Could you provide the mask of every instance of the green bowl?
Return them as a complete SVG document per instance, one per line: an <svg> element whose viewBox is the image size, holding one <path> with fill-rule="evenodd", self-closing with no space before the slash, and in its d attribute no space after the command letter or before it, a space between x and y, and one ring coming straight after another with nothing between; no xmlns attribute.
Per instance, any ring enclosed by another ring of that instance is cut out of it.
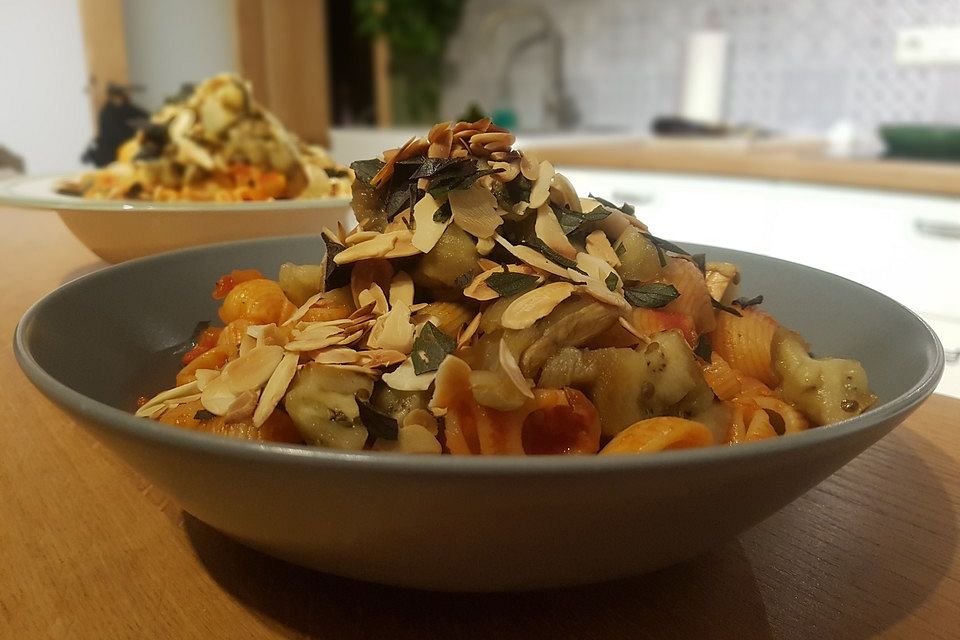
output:
<svg viewBox="0 0 960 640"><path fill-rule="evenodd" d="M879 133L886 145L887 156L892 157L937 160L960 160L960 126L907 124L890 124L880 126Z"/></svg>

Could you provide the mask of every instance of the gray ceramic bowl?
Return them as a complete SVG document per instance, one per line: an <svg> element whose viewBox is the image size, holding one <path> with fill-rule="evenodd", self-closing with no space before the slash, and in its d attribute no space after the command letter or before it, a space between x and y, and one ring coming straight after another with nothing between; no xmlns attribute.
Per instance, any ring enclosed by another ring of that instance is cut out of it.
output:
<svg viewBox="0 0 960 640"><path fill-rule="evenodd" d="M241 242L189 249L129 262L81 278L49 294L26 313L16 331L16 356L31 381L148 479L177 499L185 510L233 538L278 557L335 574L384 583L443 590L527 589L588 583L650 571L700 554L764 519L814 486L892 429L932 392L943 369L943 352L933 332L915 314L882 295L850 281L803 266L746 253L689 245L690 249L741 265L745 292L765 294L765 307L785 324L801 331L819 352L861 359L882 402L863 416L832 426L762 443L628 457L463 458L344 453L301 447L253 444L169 427L130 415L135 398L169 386L178 365L171 351L189 337L198 320L216 318L211 283L230 269L254 267L273 275L283 261L310 262L321 259L322 243L318 238L300 237Z"/></svg>

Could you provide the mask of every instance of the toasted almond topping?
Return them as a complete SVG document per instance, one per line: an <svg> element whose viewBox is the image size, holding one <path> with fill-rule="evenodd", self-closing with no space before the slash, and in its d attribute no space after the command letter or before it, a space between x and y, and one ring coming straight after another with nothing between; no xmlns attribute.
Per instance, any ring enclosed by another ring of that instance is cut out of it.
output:
<svg viewBox="0 0 960 640"><path fill-rule="evenodd" d="M377 237L381 233L376 231L369 231L358 229L345 238L345 246L351 246L365 242Z"/></svg>
<svg viewBox="0 0 960 640"><path fill-rule="evenodd" d="M509 305L502 315L501 324L505 329L524 329L530 327L538 320L548 315L561 302L570 296L575 288L573 284L565 282L555 282L539 287L520 296Z"/></svg>
<svg viewBox="0 0 960 640"><path fill-rule="evenodd" d="M557 276L569 280L570 276L567 269L549 260L539 252L529 247L512 244L500 235L495 235L496 242L502 246L513 255L525 263L540 270Z"/></svg>
<svg viewBox="0 0 960 640"><path fill-rule="evenodd" d="M228 381L222 374L208 383L203 391L201 395L201 403L204 408L214 414L220 416L225 416L236 400L238 395L230 390Z"/></svg>
<svg viewBox="0 0 960 640"><path fill-rule="evenodd" d="M440 141L448 131L452 134L451 124L450 120L445 122L437 123L431 128L427 136L427 140L432 143Z"/></svg>
<svg viewBox="0 0 960 640"><path fill-rule="evenodd" d="M294 339L285 345L285 350L297 352L311 351L339 344L343 338L343 334L340 328L318 325L312 325L298 334L295 333Z"/></svg>
<svg viewBox="0 0 960 640"><path fill-rule="evenodd" d="M555 173L550 190L550 200L559 204L567 207L579 213L583 211L581 207L581 201L572 184L565 176L559 173Z"/></svg>
<svg viewBox="0 0 960 640"><path fill-rule="evenodd" d="M334 344L341 345L348 345L353 343L359 340L363 335L366 329L366 328L357 331L348 335L342 337Z"/></svg>
<svg viewBox="0 0 960 640"><path fill-rule="evenodd" d="M478 265L482 271L487 271L501 268L501 265L495 261L484 258L479 258L477 262Z"/></svg>
<svg viewBox="0 0 960 640"><path fill-rule="evenodd" d="M395 233L375 234L377 236L349 247L337 254L333 259L336 264L346 264L372 258L385 257L394 247L398 239Z"/></svg>
<svg viewBox="0 0 960 640"><path fill-rule="evenodd" d="M399 351L387 349L373 349L363 351L358 353L359 357L357 363L361 365L374 368L390 366L401 363L407 358L407 354Z"/></svg>
<svg viewBox="0 0 960 640"><path fill-rule="evenodd" d="M501 338L499 346L499 358L500 366L511 382L523 395L529 398L533 398L532 386L531 382L524 377L518 365L516 360L503 339Z"/></svg>
<svg viewBox="0 0 960 640"><path fill-rule="evenodd" d="M587 274L590 278L598 281L604 284L606 277L614 270L606 261L599 257L581 252L577 254L576 260L578 268Z"/></svg>
<svg viewBox="0 0 960 640"><path fill-rule="evenodd" d="M737 282L738 271L735 264L724 262L708 262L706 265L705 282L712 299L722 302L725 295L729 287Z"/></svg>
<svg viewBox="0 0 960 640"><path fill-rule="evenodd" d="M313 361L323 364L351 364L357 362L360 358L360 352L352 348L338 347L321 351L314 355Z"/></svg>
<svg viewBox="0 0 960 640"><path fill-rule="evenodd" d="M147 417L151 411L166 401L185 396L192 395L200 391L199 382L195 380L183 385L161 392L149 400L142 406L138 410L135 415L141 417Z"/></svg>
<svg viewBox="0 0 960 640"><path fill-rule="evenodd" d="M388 313L378 318L371 331L368 341L368 347L396 350L409 354L412 349L414 337L414 327L410 320L410 308L402 302L398 302Z"/></svg>
<svg viewBox="0 0 960 640"><path fill-rule="evenodd" d="M419 249L412 244L413 232L409 229L405 228L401 230L391 232L391 234L396 236L396 240L393 246L384 256L386 258L395 258L408 257L422 253Z"/></svg>
<svg viewBox="0 0 960 640"><path fill-rule="evenodd" d="M534 209L538 208L547 201L551 184L555 173L552 164L547 161L540 162L539 175L531 190L530 196L529 207Z"/></svg>
<svg viewBox="0 0 960 640"><path fill-rule="evenodd" d="M474 317L469 324L462 328L457 338L457 348L459 349L469 344L479 327L482 316L482 313L478 312Z"/></svg>
<svg viewBox="0 0 960 640"><path fill-rule="evenodd" d="M414 304L414 295L415 293L414 284L410 275L402 271L396 274L391 282L389 292L389 300L390 306L396 305L398 301L403 303L410 307Z"/></svg>
<svg viewBox="0 0 960 640"><path fill-rule="evenodd" d="M413 215L416 225L411 243L421 252L426 253L433 249L437 242L451 222L452 217L443 222L434 221L434 215L439 208L441 204L436 201L433 196L427 193L415 205Z"/></svg>
<svg viewBox="0 0 960 640"><path fill-rule="evenodd" d="M345 240L341 239L335 232L328 228L329 227L324 226L322 230L321 235L331 242L337 244L344 244Z"/></svg>
<svg viewBox="0 0 960 640"><path fill-rule="evenodd" d="M476 249L479 255L484 256L489 255L492 251L495 246L495 241L494 243L493 237L488 237L484 238L478 238L477 241Z"/></svg>
<svg viewBox="0 0 960 640"><path fill-rule="evenodd" d="M361 292L358 296L358 303L362 306L366 306L372 302L374 304L373 311L373 315L381 315L387 312L389 307L386 297L381 287L377 283L372 283L369 288Z"/></svg>
<svg viewBox="0 0 960 640"><path fill-rule="evenodd" d="M272 413L286 392L289 385L296 373L299 361L299 354L289 352L284 354L281 360L270 377L265 386L253 414L253 424L257 427L261 426Z"/></svg>
<svg viewBox="0 0 960 640"><path fill-rule="evenodd" d="M210 381L219 376L221 372L219 370L207 369L198 369L194 372L196 380L198 384L198 389L202 392Z"/></svg>
<svg viewBox="0 0 960 640"><path fill-rule="evenodd" d="M435 379L437 372L430 372L417 375L414 369L412 360L408 358L396 369L392 372L383 374L381 380L391 388L400 391L426 391Z"/></svg>
<svg viewBox="0 0 960 640"><path fill-rule="evenodd" d="M375 378L380 376L379 371L371 367L353 364L330 364L329 367L342 371L357 373Z"/></svg>
<svg viewBox="0 0 960 640"><path fill-rule="evenodd" d="M619 267L621 262L605 233L599 229L590 233L586 239L586 250L588 254L603 260L609 265L614 268Z"/></svg>
<svg viewBox="0 0 960 640"><path fill-rule="evenodd" d="M448 196L452 211L454 221L461 229L476 237L481 238L492 237L502 222L502 218L496 208L496 197L488 190L476 184L469 189L463 189L451 191Z"/></svg>
<svg viewBox="0 0 960 640"><path fill-rule="evenodd" d="M324 293L322 292L309 297L283 324L284 326L293 324L302 318L307 312L311 308L323 297Z"/></svg>
<svg viewBox="0 0 960 640"><path fill-rule="evenodd" d="M258 393L255 391L244 391L235 397L234 401L230 405L224 415L224 421L227 423L237 423L246 421L252 417L257 406L258 398Z"/></svg>
<svg viewBox="0 0 960 640"><path fill-rule="evenodd" d="M227 364L223 369L221 375L218 379L226 380L230 391L235 394L239 394L244 391L259 389L265 384L283 357L284 349L276 345L256 347L246 354Z"/></svg>
<svg viewBox="0 0 960 640"><path fill-rule="evenodd" d="M617 307L623 313L627 313L633 308L620 293L611 291L601 282L591 279L590 281L577 287L577 293L585 294L603 303Z"/></svg>
<svg viewBox="0 0 960 640"><path fill-rule="evenodd" d="M241 338L238 347L238 355L242 357L258 345L257 340L248 334L241 335Z"/></svg>
<svg viewBox="0 0 960 640"><path fill-rule="evenodd" d="M645 344L649 342L649 338L640 333L638 329L626 318L621 316L618 320L621 326L629 333L638 339L639 343Z"/></svg>
<svg viewBox="0 0 960 640"><path fill-rule="evenodd" d="M523 152L520 161L520 171L523 176L532 182L536 182L539 176L540 166L539 160L531 153L527 152Z"/></svg>
<svg viewBox="0 0 960 640"><path fill-rule="evenodd" d="M516 178L519 173L519 162L509 162L501 161L499 162L490 162L491 168L502 169L502 171L494 175L497 180L504 183L510 182Z"/></svg>
<svg viewBox="0 0 960 640"><path fill-rule="evenodd" d="M498 298L499 294L493 289L486 284L486 280L495 273L503 272L505 266L507 271L514 273L519 273L531 275L537 274L532 268L526 265L500 265L495 263L494 267L489 269L478 275L464 288L463 293L464 296L480 301L486 301Z"/></svg>
<svg viewBox="0 0 960 640"><path fill-rule="evenodd" d="M550 249L571 260L576 258L577 250L570 242L549 204L545 203L537 209L535 225L536 236L546 244Z"/></svg>

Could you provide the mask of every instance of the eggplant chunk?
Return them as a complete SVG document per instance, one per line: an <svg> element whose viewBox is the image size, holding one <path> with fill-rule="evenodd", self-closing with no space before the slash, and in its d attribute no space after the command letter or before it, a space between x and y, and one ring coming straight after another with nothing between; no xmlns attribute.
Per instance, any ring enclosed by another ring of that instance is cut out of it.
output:
<svg viewBox="0 0 960 640"><path fill-rule="evenodd" d="M623 348L609 348L587 351L569 348L563 349L546 362L538 385L542 388L561 388L569 386L582 390L594 404L600 416L602 432L605 437L611 437L634 423L647 418L664 415L689 416L707 409L713 401L713 396L689 347L677 331L665 331L653 335L650 343L638 350Z"/></svg>
<svg viewBox="0 0 960 640"><path fill-rule="evenodd" d="M367 439L367 430L360 421L356 394L363 392L368 398L374 384L368 376L320 364L308 364L297 373L284 399L284 406L306 442L312 445L341 449L357 450L362 449Z"/></svg>

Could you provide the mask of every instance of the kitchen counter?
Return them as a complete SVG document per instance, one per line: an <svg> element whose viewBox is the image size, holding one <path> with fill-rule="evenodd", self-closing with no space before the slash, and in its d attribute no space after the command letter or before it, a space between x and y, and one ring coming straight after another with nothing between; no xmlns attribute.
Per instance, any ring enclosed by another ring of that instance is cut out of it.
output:
<svg viewBox="0 0 960 640"><path fill-rule="evenodd" d="M0 254L11 268L0 286L0 452L0 550L0 638L109 639L116 638L565 638L863 638L874 637L940 639L955 638L960 621L960 402L935 394L893 432L813 490L766 521L701 558L648 575L590 587L523 594L466 595L422 593L353 582L300 569L245 548L188 515L170 498L134 473L29 384L16 365L10 344L16 321L30 304L62 282L105 266L70 235L52 212L0 210Z"/></svg>
<svg viewBox="0 0 960 640"><path fill-rule="evenodd" d="M902 160L832 158L808 151L793 151L772 143L768 148L746 144L722 144L723 141L645 140L639 139L628 141L538 145L533 140L529 147L537 156L561 167L586 167L746 177L955 196L960 195L960 164Z"/></svg>

